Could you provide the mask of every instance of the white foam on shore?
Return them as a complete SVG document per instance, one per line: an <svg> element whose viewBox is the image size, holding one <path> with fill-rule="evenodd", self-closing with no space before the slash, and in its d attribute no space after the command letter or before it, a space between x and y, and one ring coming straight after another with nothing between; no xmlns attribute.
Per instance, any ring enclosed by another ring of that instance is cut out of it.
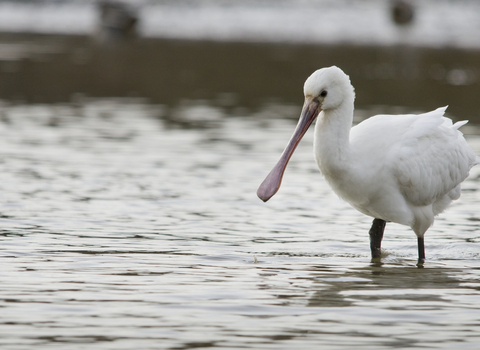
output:
<svg viewBox="0 0 480 350"><path fill-rule="evenodd" d="M441 47L480 48L480 22L477 17L480 12L480 2L472 0L423 0L411 1L415 6L415 17L413 23L404 27L396 25L391 19L391 2L383 0L274 0L252 1L202 0L174 0L158 2L145 0L125 2L136 10L139 20L140 36L179 39L262 42L341 43L363 45L393 45L404 44L429 47ZM66 2L50 2L32 3L0 2L0 31L87 35L95 33L100 19L96 2L92 0Z"/></svg>

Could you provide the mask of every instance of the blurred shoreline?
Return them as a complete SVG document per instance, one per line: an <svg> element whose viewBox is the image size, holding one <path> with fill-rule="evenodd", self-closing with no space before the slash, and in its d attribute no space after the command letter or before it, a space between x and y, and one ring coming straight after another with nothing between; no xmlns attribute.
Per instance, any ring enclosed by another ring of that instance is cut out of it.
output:
<svg viewBox="0 0 480 350"><path fill-rule="evenodd" d="M170 0L160 1L80 0L0 1L0 98L11 103L69 103L83 97L134 97L170 107L194 103L206 104L225 109L227 114L239 114L271 105L300 107L303 102L302 86L305 80L315 69L336 64L349 74L357 92L356 107L371 113L399 113L427 111L449 104L448 113L459 119L469 119L480 124L480 105L477 97L480 86L480 32L476 14L480 12L480 1L423 0L404 2L412 5L411 19L403 23L394 22L392 6L399 1L368 0L360 1L336 0L271 0L234 2L226 0Z"/></svg>
<svg viewBox="0 0 480 350"><path fill-rule="evenodd" d="M303 81L315 70L325 66L337 65L349 74L357 92L356 107L376 112L389 113L430 110L440 106L450 105L448 112L457 118L480 122L478 96L480 80L479 60L480 52L475 50L418 48L403 46L370 46L228 42L139 38L108 44L97 43L91 36L2 33L0 37L0 98L7 101L27 103L66 103L79 96L96 97L141 97L152 103L174 106L189 100L200 100L234 110L238 108L256 109L270 103L299 106L303 103Z"/></svg>

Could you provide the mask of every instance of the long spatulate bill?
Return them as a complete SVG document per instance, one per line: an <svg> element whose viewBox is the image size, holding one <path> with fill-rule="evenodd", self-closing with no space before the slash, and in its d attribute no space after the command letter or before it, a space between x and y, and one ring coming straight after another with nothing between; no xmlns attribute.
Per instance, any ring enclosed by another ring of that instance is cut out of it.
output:
<svg viewBox="0 0 480 350"><path fill-rule="evenodd" d="M266 202L277 192L280 187L284 172L291 157L296 148L308 129L320 112L319 104L316 99L306 100L298 123L294 132L291 138L277 163L259 187L257 191L257 195L262 201Z"/></svg>

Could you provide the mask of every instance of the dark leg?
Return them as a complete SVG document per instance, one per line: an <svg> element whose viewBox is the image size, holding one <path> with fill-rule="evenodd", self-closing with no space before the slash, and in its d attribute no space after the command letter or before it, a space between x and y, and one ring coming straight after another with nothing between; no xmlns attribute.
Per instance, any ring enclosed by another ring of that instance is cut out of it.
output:
<svg viewBox="0 0 480 350"><path fill-rule="evenodd" d="M419 257L417 266L422 265L425 261L425 253L424 242L424 238L422 237L420 238L418 238L418 255Z"/></svg>
<svg viewBox="0 0 480 350"><path fill-rule="evenodd" d="M370 245L372 256L372 258L379 258L381 254L381 243L386 223L384 220L375 218L373 221L372 226L369 232L370 238Z"/></svg>

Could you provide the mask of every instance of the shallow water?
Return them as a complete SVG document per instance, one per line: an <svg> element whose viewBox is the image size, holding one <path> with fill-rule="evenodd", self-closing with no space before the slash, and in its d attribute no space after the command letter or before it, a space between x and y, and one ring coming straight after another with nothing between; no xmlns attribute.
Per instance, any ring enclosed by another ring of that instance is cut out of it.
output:
<svg viewBox="0 0 480 350"><path fill-rule="evenodd" d="M73 105L2 105L0 135L0 215L2 268L0 274L0 348L5 349L179 349L202 348L304 349L477 349L480 342L479 182L480 169L475 169L465 183L462 198L437 220L426 236L427 263L423 269L416 268L416 238L408 228L388 223L384 241L385 256L380 264L370 263L368 233L371 219L356 212L332 193L314 165L311 148L312 136L309 132L292 159L279 193L266 205L256 198L256 189L285 146L296 122L272 117L268 109L244 116L227 117L221 108L195 103L172 111L176 118L158 118L164 108L134 100L84 100ZM480 155L480 136L467 135L472 146Z"/></svg>

